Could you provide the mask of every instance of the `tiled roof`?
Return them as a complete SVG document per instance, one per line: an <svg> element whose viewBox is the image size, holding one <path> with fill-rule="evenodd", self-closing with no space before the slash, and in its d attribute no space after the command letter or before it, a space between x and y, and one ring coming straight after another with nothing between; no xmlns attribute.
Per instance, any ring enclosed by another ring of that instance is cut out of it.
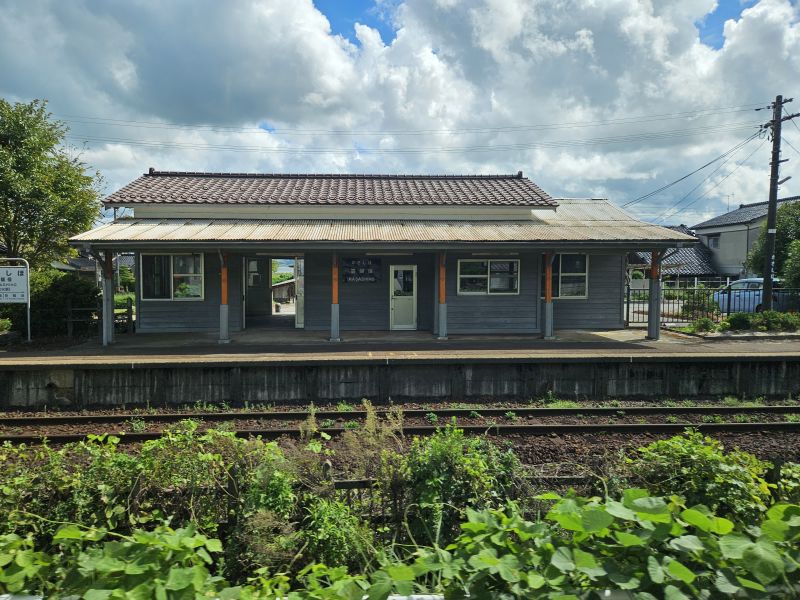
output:
<svg viewBox="0 0 800 600"><path fill-rule="evenodd" d="M767 215L768 207L768 202L760 202L762 203L744 204L737 209L713 218L693 226L692 229L716 227L730 225L750 223ZM800 200L800 196L795 196L777 200L779 204L786 202L791 202Z"/></svg>
<svg viewBox="0 0 800 600"><path fill-rule="evenodd" d="M648 241L658 245L694 242L694 237L635 219L606 200L585 200L560 199L558 209L535 214L525 220L439 220L387 219L192 219L124 218L71 238L73 244L93 243L112 244L120 248L143 243L167 245L174 242L207 243L212 242L219 246L226 243L299 242L398 242L402 243L421 242L440 243L471 242L568 242L583 243L606 242L630 242L647 247Z"/></svg>
<svg viewBox="0 0 800 600"><path fill-rule="evenodd" d="M666 275L697 276L717 275L718 273L713 264L711 251L703 244L699 243L694 246L679 248L665 260L662 266L662 273ZM637 264L650 266L651 261L651 253L637 252L631 261ZM686 235L693 235L690 229L683 225L666 227L671 230Z"/></svg>
<svg viewBox="0 0 800 600"><path fill-rule="evenodd" d="M552 198L520 172L516 175L379 175L261 174L162 172L152 170L104 199L105 205L148 204L244 204L267 205L381 205L409 206L420 205L519 206L546 207L557 206Z"/></svg>

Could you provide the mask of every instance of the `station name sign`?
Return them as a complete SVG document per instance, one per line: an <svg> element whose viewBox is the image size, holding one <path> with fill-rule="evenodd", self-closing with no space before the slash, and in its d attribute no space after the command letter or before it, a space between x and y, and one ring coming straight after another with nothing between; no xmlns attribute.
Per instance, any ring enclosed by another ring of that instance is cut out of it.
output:
<svg viewBox="0 0 800 600"><path fill-rule="evenodd" d="M381 280L381 259L373 258L343 258L341 268L341 278L344 283L376 282Z"/></svg>
<svg viewBox="0 0 800 600"><path fill-rule="evenodd" d="M0 303L13 303L28 304L28 268L19 266L0 266Z"/></svg>

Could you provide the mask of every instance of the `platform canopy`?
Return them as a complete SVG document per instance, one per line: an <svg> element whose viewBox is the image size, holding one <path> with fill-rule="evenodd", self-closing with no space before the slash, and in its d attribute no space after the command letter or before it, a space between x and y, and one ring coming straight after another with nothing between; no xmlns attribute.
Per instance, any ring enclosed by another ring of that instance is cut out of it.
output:
<svg viewBox="0 0 800 600"><path fill-rule="evenodd" d="M635 219L606 200L584 200L560 199L557 210L535 213L525 220L383 219L269 219L245 218L236 219L180 218L122 218L71 238L71 245L131 249L177 245L198 247L210 245L229 248L255 245L321 247L348 245L397 245L421 247L475 246L475 244L540 246L550 248L559 246L605 248L627 247L649 249L666 248L697 243L695 237Z"/></svg>

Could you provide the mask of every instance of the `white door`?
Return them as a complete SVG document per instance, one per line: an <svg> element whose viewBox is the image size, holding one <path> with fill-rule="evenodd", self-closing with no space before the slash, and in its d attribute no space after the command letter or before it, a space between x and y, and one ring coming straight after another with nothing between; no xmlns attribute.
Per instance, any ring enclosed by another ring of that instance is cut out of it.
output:
<svg viewBox="0 0 800 600"><path fill-rule="evenodd" d="M295 296L295 328L304 328L304 259L296 257L294 261Z"/></svg>
<svg viewBox="0 0 800 600"><path fill-rule="evenodd" d="M395 330L415 330L417 326L417 296L416 285L417 273L415 265L390 265L390 329Z"/></svg>

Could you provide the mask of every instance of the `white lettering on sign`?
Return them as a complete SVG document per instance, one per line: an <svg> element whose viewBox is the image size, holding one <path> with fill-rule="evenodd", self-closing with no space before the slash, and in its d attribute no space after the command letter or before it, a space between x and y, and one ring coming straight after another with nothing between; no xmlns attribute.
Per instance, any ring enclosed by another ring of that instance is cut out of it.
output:
<svg viewBox="0 0 800 600"><path fill-rule="evenodd" d="M24 267L10 266L0 266L0 303L19 303L26 304L28 301L28 269Z"/></svg>

